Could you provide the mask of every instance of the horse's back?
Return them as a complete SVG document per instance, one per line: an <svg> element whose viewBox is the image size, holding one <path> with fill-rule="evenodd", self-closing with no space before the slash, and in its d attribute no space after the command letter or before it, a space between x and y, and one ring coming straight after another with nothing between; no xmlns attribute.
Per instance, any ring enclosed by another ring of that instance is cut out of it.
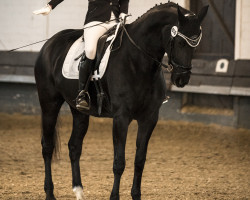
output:
<svg viewBox="0 0 250 200"><path fill-rule="evenodd" d="M64 30L57 33L48 40L43 46L40 52L36 61L35 68L35 74L36 82L38 85L41 78L41 81L46 81L47 78L50 78L54 76L57 71L61 71L63 64L65 58L69 49L74 42L83 34L83 30L81 29L66 29L68 30Z"/></svg>
<svg viewBox="0 0 250 200"><path fill-rule="evenodd" d="M37 71L37 73L39 73L45 69L50 71L55 69L53 68L57 66L63 67L61 66L63 65L58 65L58 62L63 63L69 49L74 42L83 34L83 30L81 29L73 30L75 29L66 29L68 30L64 30L57 33L48 40L43 46L38 56L35 66L35 76Z"/></svg>
<svg viewBox="0 0 250 200"><path fill-rule="evenodd" d="M78 38L82 36L83 32L83 29L75 30L71 29L67 29L59 32L50 38L43 46L38 56L35 66L34 73L39 96L44 96L45 91L52 96L55 94L59 94L63 96L62 92L59 92L58 87L59 83L63 79L62 72L62 67L66 56L71 46Z"/></svg>

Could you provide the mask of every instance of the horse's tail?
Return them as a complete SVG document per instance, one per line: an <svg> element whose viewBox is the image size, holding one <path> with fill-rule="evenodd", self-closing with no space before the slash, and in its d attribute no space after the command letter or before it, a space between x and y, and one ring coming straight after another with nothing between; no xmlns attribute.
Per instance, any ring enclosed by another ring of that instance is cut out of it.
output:
<svg viewBox="0 0 250 200"><path fill-rule="evenodd" d="M60 158L61 143L60 139L59 128L60 124L60 120L58 118L57 124L55 128L53 140L54 149L53 154L53 159L55 160L59 160Z"/></svg>
<svg viewBox="0 0 250 200"><path fill-rule="evenodd" d="M56 125L55 129L54 127L53 138L53 160L55 161L60 159L61 144L59 131L60 121L58 118ZM42 127L41 132L41 138L43 138L44 131ZM42 140L43 142L43 139Z"/></svg>

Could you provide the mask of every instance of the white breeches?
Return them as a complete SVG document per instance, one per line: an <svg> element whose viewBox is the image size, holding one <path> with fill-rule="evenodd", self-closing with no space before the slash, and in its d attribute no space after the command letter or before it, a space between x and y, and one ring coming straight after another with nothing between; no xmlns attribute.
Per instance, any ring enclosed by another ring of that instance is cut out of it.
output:
<svg viewBox="0 0 250 200"><path fill-rule="evenodd" d="M104 23L98 21L94 21L89 23L84 26L84 33L85 49L86 57L93 60L94 59L95 59L97 47L97 43L99 38L106 32L115 25L117 24L116 20L106 23ZM115 17L113 13L112 12L110 21L111 20L115 19ZM100 24L101 25L97 25L98 24ZM93 26L94 27L92 27L89 26ZM90 28L86 28L88 27L90 27ZM103 23L101 24L99 23ZM95 24L96 26L94 26Z"/></svg>

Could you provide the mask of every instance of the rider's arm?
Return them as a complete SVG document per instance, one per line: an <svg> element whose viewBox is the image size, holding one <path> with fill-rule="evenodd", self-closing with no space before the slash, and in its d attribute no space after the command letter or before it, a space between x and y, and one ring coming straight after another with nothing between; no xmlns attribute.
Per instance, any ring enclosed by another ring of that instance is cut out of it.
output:
<svg viewBox="0 0 250 200"><path fill-rule="evenodd" d="M33 11L34 14L39 15L37 14L48 15L51 11L51 10L55 8L58 4L62 2L64 0L51 0L46 6L38 10Z"/></svg>
<svg viewBox="0 0 250 200"><path fill-rule="evenodd" d="M128 14L128 12L129 0L119 0L120 4L120 13L123 13Z"/></svg>
<svg viewBox="0 0 250 200"><path fill-rule="evenodd" d="M128 12L128 10L129 0L119 0L120 4L120 14L119 18L125 23Z"/></svg>
<svg viewBox="0 0 250 200"><path fill-rule="evenodd" d="M53 9L64 0L52 0L47 4L50 5L52 9Z"/></svg>

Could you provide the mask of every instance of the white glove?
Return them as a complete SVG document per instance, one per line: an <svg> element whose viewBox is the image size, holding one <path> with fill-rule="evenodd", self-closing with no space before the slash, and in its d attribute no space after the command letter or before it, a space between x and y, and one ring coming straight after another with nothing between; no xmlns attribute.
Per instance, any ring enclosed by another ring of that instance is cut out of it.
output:
<svg viewBox="0 0 250 200"><path fill-rule="evenodd" d="M37 14L47 15L51 12L52 8L48 3L46 6L38 10L33 11L34 14L39 15Z"/></svg>
<svg viewBox="0 0 250 200"><path fill-rule="evenodd" d="M120 13L119 17L120 21L121 21L125 24L127 18L127 14L123 13Z"/></svg>

